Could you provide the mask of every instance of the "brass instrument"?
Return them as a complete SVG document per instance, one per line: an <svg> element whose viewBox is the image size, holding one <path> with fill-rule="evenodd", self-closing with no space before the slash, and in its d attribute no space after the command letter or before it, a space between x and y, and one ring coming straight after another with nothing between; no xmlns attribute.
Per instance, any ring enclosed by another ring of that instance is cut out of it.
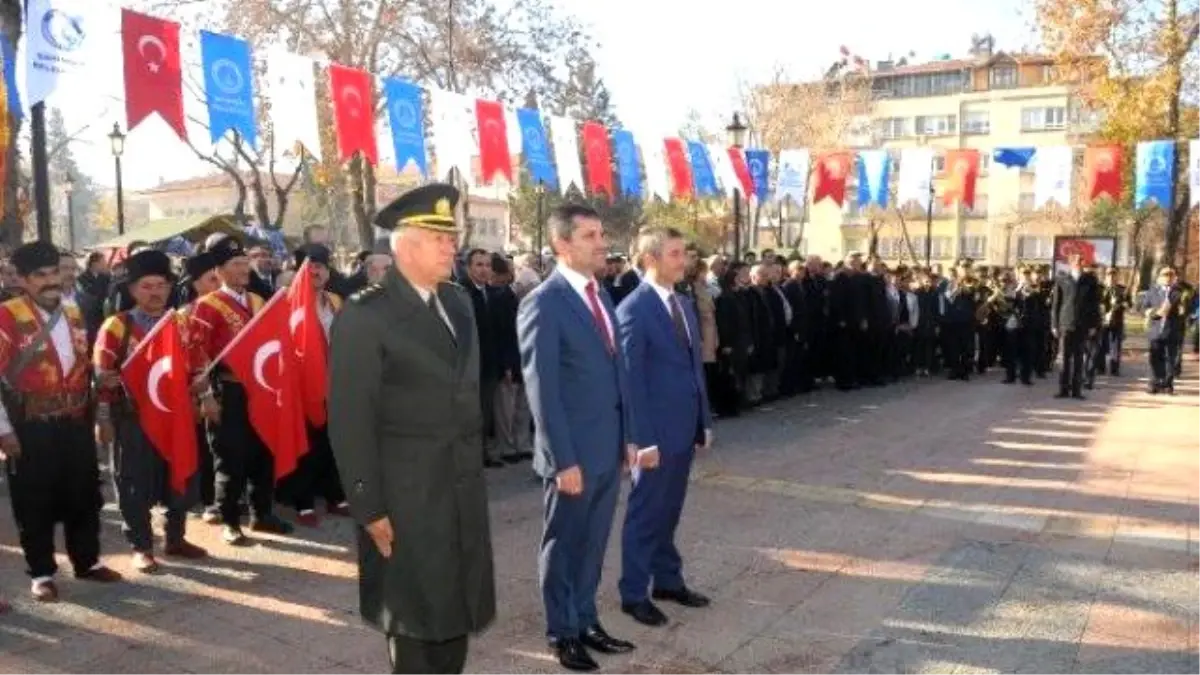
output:
<svg viewBox="0 0 1200 675"><path fill-rule="evenodd" d="M986 285L989 294L986 300L977 307L976 312L976 320L981 324L986 324L992 311L994 311L1001 316L1006 316L1011 310L1011 305L1008 299L1005 295L1003 289L997 281L989 279Z"/></svg>

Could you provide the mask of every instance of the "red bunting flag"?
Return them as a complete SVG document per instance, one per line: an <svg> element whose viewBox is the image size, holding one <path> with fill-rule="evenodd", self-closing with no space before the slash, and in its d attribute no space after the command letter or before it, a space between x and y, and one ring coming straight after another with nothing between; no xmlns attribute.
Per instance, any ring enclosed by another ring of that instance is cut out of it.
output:
<svg viewBox="0 0 1200 675"><path fill-rule="evenodd" d="M581 139L583 143L587 167L587 177L588 189L595 197L602 192L611 203L613 192L613 170L609 137L607 129L601 123L594 121L587 121L581 127Z"/></svg>
<svg viewBox="0 0 1200 675"><path fill-rule="evenodd" d="M288 323L293 348L297 363L305 416L314 427L322 427L327 423L326 406L327 370L327 344L324 330L319 318L318 307L321 291L315 287L314 278L309 260L305 260L290 285L287 292L290 311Z"/></svg>
<svg viewBox="0 0 1200 675"><path fill-rule="evenodd" d="M689 198L693 196L693 183L689 156L681 139L677 138L666 138L664 143L670 176L672 184L672 196L678 198Z"/></svg>
<svg viewBox="0 0 1200 675"><path fill-rule="evenodd" d="M373 88L371 75L366 71L332 63L329 67L329 87L333 105L335 128L340 159L344 162L352 158L356 152L361 152L365 159L373 166L377 164L378 155L374 124Z"/></svg>
<svg viewBox="0 0 1200 675"><path fill-rule="evenodd" d="M133 129L152 113L158 113L161 118L182 139L187 139L182 96L182 81L179 42L180 27L177 23L148 16L122 8L122 32L127 130Z"/></svg>
<svg viewBox="0 0 1200 675"><path fill-rule="evenodd" d="M957 200L969 208L974 208L976 186L979 170L980 156L978 150L972 149L947 150L945 157L946 177L943 186L942 200L947 206Z"/></svg>
<svg viewBox="0 0 1200 675"><path fill-rule="evenodd" d="M1084 155L1084 173L1089 199L1094 200L1105 195L1114 201L1120 198L1122 186L1122 161L1123 155L1121 146L1114 144L1087 146Z"/></svg>
<svg viewBox="0 0 1200 675"><path fill-rule="evenodd" d="M843 151L825 153L818 157L815 169L816 179L813 196L813 205L827 197L831 199L839 206L843 205L845 197L847 179L851 170L852 162L851 153Z"/></svg>
<svg viewBox="0 0 1200 675"><path fill-rule="evenodd" d="M273 296L267 303L233 339L217 360L224 362L246 391L248 413L251 426L270 451L274 459L274 474L277 481L295 470L299 459L308 449L298 368L289 325L291 310L285 294L280 293Z"/></svg>
<svg viewBox="0 0 1200 675"><path fill-rule="evenodd" d="M137 411L139 425L150 443L167 464L169 484L176 493L185 495L188 482L199 466L192 397L190 391L191 362L182 337L179 315L170 309L137 345L120 369L120 377Z"/></svg>
<svg viewBox="0 0 1200 675"><path fill-rule="evenodd" d="M504 110L500 102L476 99L476 114L482 178L485 184L492 184L495 174L499 171L509 182L513 184L512 161L508 145L506 123Z"/></svg>
<svg viewBox="0 0 1200 675"><path fill-rule="evenodd" d="M754 183L746 161L743 149L737 146L729 146L728 152L735 175L742 189L742 195L747 197L755 195Z"/></svg>

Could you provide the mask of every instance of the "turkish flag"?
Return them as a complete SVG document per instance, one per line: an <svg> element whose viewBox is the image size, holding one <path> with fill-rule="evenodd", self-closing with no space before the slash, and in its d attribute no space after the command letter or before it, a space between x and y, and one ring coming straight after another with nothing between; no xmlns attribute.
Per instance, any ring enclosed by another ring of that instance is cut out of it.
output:
<svg viewBox="0 0 1200 675"><path fill-rule="evenodd" d="M318 315L319 291L314 286L312 269L307 259L301 266L287 292L289 308L288 326L297 363L301 394L305 417L315 428L326 425L327 345L324 330Z"/></svg>
<svg viewBox="0 0 1200 675"><path fill-rule="evenodd" d="M167 463L170 487L177 493L184 494L189 480L197 470L199 457L195 430L196 424L190 387L191 382L190 363L175 310L169 310L139 343L120 369L120 377L136 408L139 423L148 441Z"/></svg>
<svg viewBox="0 0 1200 675"><path fill-rule="evenodd" d="M1122 186L1122 149L1120 145L1112 144L1088 146L1084 154L1084 173L1089 199L1094 200L1102 196L1107 196L1114 201L1120 198Z"/></svg>
<svg viewBox="0 0 1200 675"><path fill-rule="evenodd" d="M476 99L476 114L480 155L480 167L483 181L487 184L492 184L494 176L498 172L502 174L510 184L513 183L512 161L508 145L505 115L503 107L499 102L481 99Z"/></svg>
<svg viewBox="0 0 1200 675"><path fill-rule="evenodd" d="M974 208L976 186L978 177L980 158L979 151L974 149L956 149L947 151L945 156L946 178L943 187L942 199L944 204L948 205L957 200L969 208Z"/></svg>
<svg viewBox="0 0 1200 675"><path fill-rule="evenodd" d="M843 205L845 197L847 179L850 173L852 162L852 157L850 152L839 151L826 153L818 157L816 166L813 199L814 205L827 196L839 206Z"/></svg>
<svg viewBox="0 0 1200 675"><path fill-rule="evenodd" d="M286 294L280 293L273 296L267 303L233 339L218 360L223 361L245 389L250 423L274 457L274 472L276 481L294 471L300 457L308 450L297 360L290 330L290 303L286 301Z"/></svg>
<svg viewBox="0 0 1200 675"><path fill-rule="evenodd" d="M747 198L755 194L754 184L742 148L735 146L729 146L728 153L735 175L738 180L742 191L742 195Z"/></svg>
<svg viewBox="0 0 1200 675"><path fill-rule="evenodd" d="M183 140L187 138L184 115L179 37L180 27L177 23L148 16L122 8L122 32L127 130L133 129L155 111Z"/></svg>
<svg viewBox="0 0 1200 675"><path fill-rule="evenodd" d="M584 149L587 167L587 181L589 191L595 196L602 192L611 203L613 194L613 173L610 144L608 132L604 125L595 121L587 121L582 125L580 134Z"/></svg>
<svg viewBox="0 0 1200 675"><path fill-rule="evenodd" d="M352 158L356 152L360 152L372 166L377 165L378 155L374 121L375 117L372 92L373 88L371 75L365 71L332 63L329 67L329 84L333 105L335 129L340 159L344 162Z"/></svg>
<svg viewBox="0 0 1200 675"><path fill-rule="evenodd" d="M678 138L666 138L664 143L672 186L672 196L679 198L689 198L693 196L693 184L690 161L682 140Z"/></svg>

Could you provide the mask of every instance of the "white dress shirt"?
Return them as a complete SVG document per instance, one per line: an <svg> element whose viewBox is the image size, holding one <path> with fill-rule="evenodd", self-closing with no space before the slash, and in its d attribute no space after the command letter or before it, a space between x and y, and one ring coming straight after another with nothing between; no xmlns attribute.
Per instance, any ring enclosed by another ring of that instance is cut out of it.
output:
<svg viewBox="0 0 1200 675"><path fill-rule="evenodd" d="M616 336L612 320L604 304L599 298L601 290L599 283L594 279L585 276L563 264L558 266L558 270L583 301L589 312L593 309L586 288L588 283L592 283L605 322L609 337L615 346Z"/></svg>
<svg viewBox="0 0 1200 675"><path fill-rule="evenodd" d="M423 302L428 305L431 295L434 299L434 303L439 315L453 337L458 338L451 321L439 298L431 290L413 284L413 286Z"/></svg>
<svg viewBox="0 0 1200 675"><path fill-rule="evenodd" d="M64 313L52 328L48 337L59 361L64 376L72 370L76 362L76 355L71 334L69 322ZM0 403L0 436L7 435L14 432L8 412L4 406ZM50 319L51 314L47 312L39 306L35 308L43 324Z"/></svg>
<svg viewBox="0 0 1200 675"><path fill-rule="evenodd" d="M250 309L247 293L246 291L238 292L227 286L222 285L220 290L236 301L239 305L248 310Z"/></svg>
<svg viewBox="0 0 1200 675"><path fill-rule="evenodd" d="M663 287L657 283L649 282L663 303L669 316L672 314L672 297L676 295L674 291ZM683 312L682 304L679 304L679 309L683 318L683 322L688 343L691 346L693 339L690 327ZM675 297L675 302L679 303L678 297Z"/></svg>

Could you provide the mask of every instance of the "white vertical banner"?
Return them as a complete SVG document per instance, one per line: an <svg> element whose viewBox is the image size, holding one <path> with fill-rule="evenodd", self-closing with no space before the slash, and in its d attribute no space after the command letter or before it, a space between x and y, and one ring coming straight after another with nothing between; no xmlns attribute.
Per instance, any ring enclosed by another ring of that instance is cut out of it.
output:
<svg viewBox="0 0 1200 675"><path fill-rule="evenodd" d="M1051 201L1062 207L1068 206L1071 201L1072 178L1074 159L1074 150L1069 146L1049 146L1038 148L1033 160L1034 166L1034 209L1040 209Z"/></svg>
<svg viewBox="0 0 1200 675"><path fill-rule="evenodd" d="M930 204L932 175L934 152L932 148L921 148L907 148L900 151L896 207L903 208L909 201L914 201L927 210Z"/></svg>
<svg viewBox="0 0 1200 675"><path fill-rule="evenodd" d="M574 184L579 191L585 190L579 152L579 143L575 120L566 117L550 116L550 128L553 147L554 159L558 172L559 190L565 195L570 185Z"/></svg>
<svg viewBox="0 0 1200 675"><path fill-rule="evenodd" d="M81 82L83 77L97 77L96 67L103 68L110 60L104 56L120 51L119 17L113 6L96 0L29 0L25 15L24 39L19 47L24 52L17 59L24 67L15 69L18 81L23 83L22 103L27 107L43 101L56 90ZM95 91L94 81L75 88L91 92Z"/></svg>
<svg viewBox="0 0 1200 675"><path fill-rule="evenodd" d="M475 134L474 99L462 94L436 89L430 89L431 135L437 175L444 181L453 169L457 169L461 180L468 185L474 185L472 157L479 152Z"/></svg>
<svg viewBox="0 0 1200 675"><path fill-rule="evenodd" d="M1190 208L1196 208L1200 203L1200 139L1189 140L1189 180Z"/></svg>
<svg viewBox="0 0 1200 675"><path fill-rule="evenodd" d="M266 60L266 83L265 92L270 104L269 118L272 125L276 152L285 155L295 155L293 148L298 142L313 157L320 159L321 152L313 62L310 58L281 50L274 50L268 53Z"/></svg>
<svg viewBox="0 0 1200 675"><path fill-rule="evenodd" d="M810 151L806 149L788 149L780 151L777 164L776 185L774 195L775 201L781 202L789 196L793 205L803 208L807 205L808 195L808 186L811 160Z"/></svg>
<svg viewBox="0 0 1200 675"><path fill-rule="evenodd" d="M640 133L634 136L638 139L645 171L646 185L646 200L652 199L655 195L665 201L669 201L671 197L668 169L665 154L665 147L660 133Z"/></svg>
<svg viewBox="0 0 1200 675"><path fill-rule="evenodd" d="M708 145L708 151L712 164L715 177L726 195L732 197L734 190L742 188L737 176L727 148L714 144Z"/></svg>

